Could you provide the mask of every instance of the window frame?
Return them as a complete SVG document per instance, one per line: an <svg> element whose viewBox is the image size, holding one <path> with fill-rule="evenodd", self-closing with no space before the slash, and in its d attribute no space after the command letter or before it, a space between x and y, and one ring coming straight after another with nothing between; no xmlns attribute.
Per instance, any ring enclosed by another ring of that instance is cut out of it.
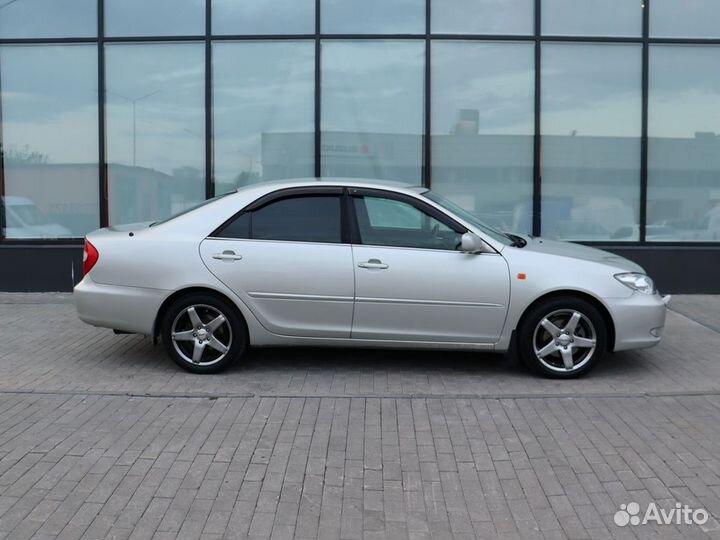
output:
<svg viewBox="0 0 720 540"><path fill-rule="evenodd" d="M347 188L346 207L352 227L351 244L356 245L400 249L407 249L429 251L436 251L460 253L460 250L451 250L440 248L429 248L413 246L397 246L381 244L363 243L358 218L354 203L355 199L360 199L366 197L383 198L403 202L428 215L459 234L468 233L469 229L438 209L418 198L402 193L375 188L351 188Z"/></svg>
<svg viewBox="0 0 720 540"><path fill-rule="evenodd" d="M282 242L330 245L337 245L350 244L350 237L345 199L345 191L342 187L334 186L304 186L280 189L266 194L253 201L234 214L207 236L212 239L257 241L268 242ZM289 199L308 197L335 197L339 200L340 208L340 221L341 229L339 242L325 242L304 240L257 239L252 237L252 226L250 226L250 238L240 238L223 236L223 231L232 223L244 215L260 210L274 203Z"/></svg>

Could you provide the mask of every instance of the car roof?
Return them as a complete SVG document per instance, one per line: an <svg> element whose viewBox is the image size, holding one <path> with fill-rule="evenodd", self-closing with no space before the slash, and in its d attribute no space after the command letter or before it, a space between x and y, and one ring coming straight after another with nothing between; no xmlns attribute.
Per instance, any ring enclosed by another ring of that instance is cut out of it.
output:
<svg viewBox="0 0 720 540"><path fill-rule="evenodd" d="M268 193L285 188L314 186L319 185L367 188L387 189L404 192L421 193L427 191L425 187L402 182L398 182L389 180L357 178L333 177L306 177L262 182L241 187L236 190L237 193L243 193L252 190L257 190L264 191Z"/></svg>

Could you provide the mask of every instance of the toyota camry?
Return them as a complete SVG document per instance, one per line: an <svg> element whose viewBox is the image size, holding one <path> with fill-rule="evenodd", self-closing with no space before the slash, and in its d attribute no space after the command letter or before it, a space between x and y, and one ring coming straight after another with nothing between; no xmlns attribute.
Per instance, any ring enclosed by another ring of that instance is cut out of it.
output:
<svg viewBox="0 0 720 540"><path fill-rule="evenodd" d="M451 349L504 352L511 350L538 373L564 379L584 374L600 361L604 353L653 346L661 340L669 297L661 297L641 266L617 255L581 245L497 231L457 205L426 188L397 186L374 181L310 179L252 185L217 197L164 221L108 227L90 233L85 240L84 276L73 291L79 317L87 323L125 333L140 333L161 340L169 356L180 366L194 373L216 373L244 356L250 346L328 346Z"/></svg>

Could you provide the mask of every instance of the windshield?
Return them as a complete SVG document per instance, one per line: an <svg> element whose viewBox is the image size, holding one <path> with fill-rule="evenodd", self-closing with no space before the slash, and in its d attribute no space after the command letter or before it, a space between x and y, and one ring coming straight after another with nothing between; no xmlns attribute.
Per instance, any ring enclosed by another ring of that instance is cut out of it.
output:
<svg viewBox="0 0 720 540"><path fill-rule="evenodd" d="M497 241L505 245L513 245L514 241L510 237L482 222L478 217L467 211L458 205L443 197L438 194L428 190L422 193L422 196L438 204L472 225Z"/></svg>
<svg viewBox="0 0 720 540"><path fill-rule="evenodd" d="M203 201L199 203L184 209L183 210L164 219L156 221L150 224L150 227L165 223L180 216L184 215L190 212L222 198L236 192L234 191L230 191L214 197Z"/></svg>

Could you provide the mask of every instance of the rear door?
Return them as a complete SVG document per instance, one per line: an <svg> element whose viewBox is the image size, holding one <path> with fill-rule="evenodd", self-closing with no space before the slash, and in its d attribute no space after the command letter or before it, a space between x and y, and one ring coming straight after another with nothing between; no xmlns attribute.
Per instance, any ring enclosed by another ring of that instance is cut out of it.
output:
<svg viewBox="0 0 720 540"><path fill-rule="evenodd" d="M350 336L353 307L354 283L352 251L342 224L342 188L320 187L283 190L265 197L237 215L201 244L200 248L202 260L214 275L241 297L267 329L281 335L346 338Z"/></svg>

